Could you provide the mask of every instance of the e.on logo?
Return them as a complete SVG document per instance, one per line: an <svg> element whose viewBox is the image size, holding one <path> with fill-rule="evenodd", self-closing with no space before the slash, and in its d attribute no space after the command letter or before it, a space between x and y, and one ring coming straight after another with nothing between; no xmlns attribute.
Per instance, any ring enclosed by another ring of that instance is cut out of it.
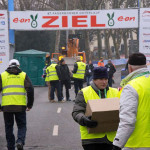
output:
<svg viewBox="0 0 150 150"><path fill-rule="evenodd" d="M135 17L126 17L120 16L119 18L118 16L118 21L126 21L124 22L131 21L135 21Z"/></svg>
<svg viewBox="0 0 150 150"><path fill-rule="evenodd" d="M43 19L48 19L48 21L41 26L44 28L58 28L61 26L58 24L54 24L52 26L52 22L53 23L57 20L60 19L62 20L61 24L63 28L68 27L68 22L71 21L72 23L72 27L104 27L107 25L105 24L98 24L97 21L97 16L95 15L90 16L90 24L87 23L87 19L88 17L87 15L84 15L80 16L71 16L71 20L67 18L69 17L67 16L43 16Z"/></svg>
<svg viewBox="0 0 150 150"><path fill-rule="evenodd" d="M13 21L15 23L29 23L30 21L30 19L23 18L19 19L20 18L14 18Z"/></svg>

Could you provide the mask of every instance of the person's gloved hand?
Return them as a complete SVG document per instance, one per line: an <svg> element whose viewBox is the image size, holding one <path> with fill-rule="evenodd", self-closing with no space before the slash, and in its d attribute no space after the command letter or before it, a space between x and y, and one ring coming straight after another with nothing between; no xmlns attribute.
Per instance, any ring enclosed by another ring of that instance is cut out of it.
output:
<svg viewBox="0 0 150 150"><path fill-rule="evenodd" d="M84 125L87 127L91 128L95 128L97 125L98 124L97 121L91 120L91 116L89 117L83 116L83 119L82 117Z"/></svg>
<svg viewBox="0 0 150 150"><path fill-rule="evenodd" d="M113 149L111 150L121 150L121 148L117 146L113 145Z"/></svg>

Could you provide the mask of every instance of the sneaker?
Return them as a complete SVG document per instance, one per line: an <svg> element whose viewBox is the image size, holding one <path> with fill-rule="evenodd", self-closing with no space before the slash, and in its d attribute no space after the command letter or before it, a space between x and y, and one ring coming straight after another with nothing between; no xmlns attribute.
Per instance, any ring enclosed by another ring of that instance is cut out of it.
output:
<svg viewBox="0 0 150 150"><path fill-rule="evenodd" d="M62 99L64 102L66 100L64 96Z"/></svg>
<svg viewBox="0 0 150 150"><path fill-rule="evenodd" d="M55 103L57 101L53 100L50 100L51 103Z"/></svg>
<svg viewBox="0 0 150 150"><path fill-rule="evenodd" d="M16 147L17 147L18 150L23 150L23 144L21 143L17 143Z"/></svg>
<svg viewBox="0 0 150 150"><path fill-rule="evenodd" d="M67 101L71 101L70 97L68 100L67 98Z"/></svg>

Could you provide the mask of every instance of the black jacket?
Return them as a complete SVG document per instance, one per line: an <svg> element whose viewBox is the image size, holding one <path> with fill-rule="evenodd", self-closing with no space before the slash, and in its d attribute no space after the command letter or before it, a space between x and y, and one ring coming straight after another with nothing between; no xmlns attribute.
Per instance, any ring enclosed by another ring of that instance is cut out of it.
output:
<svg viewBox="0 0 150 150"><path fill-rule="evenodd" d="M27 106L28 108L32 108L34 100L34 89L30 80L28 76L26 75L24 83L24 86L27 93ZM26 110L26 106L14 105L8 105L10 106L5 106L1 108L3 110L1 111L8 112L19 112L24 111ZM9 67L5 70L10 74L12 74L17 75L22 72L20 68L16 67ZM0 93L2 90L2 79L0 74Z"/></svg>
<svg viewBox="0 0 150 150"><path fill-rule="evenodd" d="M67 64L62 65L64 64L60 64L59 69L60 67L60 79L61 81L68 80L70 81L70 74L69 69Z"/></svg>
<svg viewBox="0 0 150 150"><path fill-rule="evenodd" d="M94 67L93 64L88 64L86 67L86 76L92 76L93 71Z"/></svg>
<svg viewBox="0 0 150 150"><path fill-rule="evenodd" d="M107 69L109 77L112 77L113 75L116 71L116 70L113 64L111 63L106 64L105 66Z"/></svg>

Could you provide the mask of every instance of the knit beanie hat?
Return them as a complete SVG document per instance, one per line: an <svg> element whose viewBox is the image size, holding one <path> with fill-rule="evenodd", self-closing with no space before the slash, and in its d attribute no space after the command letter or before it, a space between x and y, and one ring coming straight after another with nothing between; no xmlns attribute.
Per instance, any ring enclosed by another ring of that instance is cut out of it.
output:
<svg viewBox="0 0 150 150"><path fill-rule="evenodd" d="M100 79L104 78L108 79L108 75L107 68L105 67L97 67L93 69L93 79Z"/></svg>
<svg viewBox="0 0 150 150"><path fill-rule="evenodd" d="M128 64L137 66L142 65L146 65L146 58L144 54L140 53L134 53L129 56Z"/></svg>

